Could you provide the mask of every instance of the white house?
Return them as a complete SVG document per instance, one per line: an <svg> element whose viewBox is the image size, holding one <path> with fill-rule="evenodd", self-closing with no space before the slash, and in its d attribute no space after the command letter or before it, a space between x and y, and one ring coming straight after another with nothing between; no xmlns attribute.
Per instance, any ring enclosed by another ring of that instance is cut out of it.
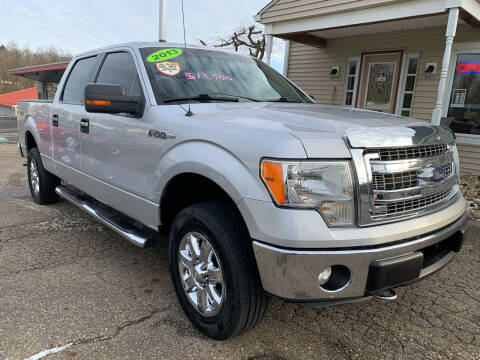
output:
<svg viewBox="0 0 480 360"><path fill-rule="evenodd" d="M267 37L267 51L271 51L272 36L287 40L285 74L310 94L320 103L342 105L398 114L449 126L456 132L461 156L462 171L480 175L480 0L274 0L257 13L256 20L265 25Z"/></svg>

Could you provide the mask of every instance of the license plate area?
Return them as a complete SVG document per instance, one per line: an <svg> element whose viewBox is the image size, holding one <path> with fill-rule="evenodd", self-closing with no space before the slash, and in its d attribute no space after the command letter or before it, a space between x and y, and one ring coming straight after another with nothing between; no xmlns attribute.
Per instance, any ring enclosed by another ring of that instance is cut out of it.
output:
<svg viewBox="0 0 480 360"><path fill-rule="evenodd" d="M422 269L424 256L422 252L415 252L410 254L389 259L375 261L370 265L367 283L367 292L370 294L415 280L419 277Z"/></svg>

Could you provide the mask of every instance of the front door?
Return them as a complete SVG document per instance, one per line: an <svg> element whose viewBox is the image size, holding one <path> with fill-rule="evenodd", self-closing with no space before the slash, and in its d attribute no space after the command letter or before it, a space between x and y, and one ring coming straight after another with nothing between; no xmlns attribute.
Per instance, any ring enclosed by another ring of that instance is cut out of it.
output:
<svg viewBox="0 0 480 360"><path fill-rule="evenodd" d="M126 114L87 113L88 127L83 128L80 138L80 142L82 149L82 172L89 176L85 181L89 188L89 194L108 205L136 219L140 219L137 204L142 204L147 195L146 191L152 168L146 161L147 155L150 151L145 144L149 130L144 119L149 112L148 105L144 117L139 118ZM131 53L127 51L118 51L107 54L95 82L101 84L112 84L122 86L125 95L144 96L134 59ZM140 206L145 209L147 205Z"/></svg>
<svg viewBox="0 0 480 360"><path fill-rule="evenodd" d="M401 68L402 55L401 51L396 53L376 54L370 54L364 55L363 60L361 87L361 92L358 107L370 110L388 113L395 113L396 99L398 90L399 72Z"/></svg>

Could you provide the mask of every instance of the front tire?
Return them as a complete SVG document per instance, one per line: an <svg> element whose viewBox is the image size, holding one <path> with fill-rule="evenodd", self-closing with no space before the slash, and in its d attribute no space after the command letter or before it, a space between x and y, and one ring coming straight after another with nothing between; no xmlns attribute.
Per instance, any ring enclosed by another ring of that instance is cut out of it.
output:
<svg viewBox="0 0 480 360"><path fill-rule="evenodd" d="M59 198L54 189L62 183L59 178L45 170L40 155L38 148L33 148L28 152L27 165L27 172L30 191L33 199L37 204L42 205L55 203Z"/></svg>
<svg viewBox="0 0 480 360"><path fill-rule="evenodd" d="M169 244L169 262L172 279L178 299L184 311L193 324L208 336L218 340L223 340L239 335L255 326L263 318L267 304L267 298L262 288L248 233L238 213L233 205L217 202L207 202L188 207L179 213L172 226Z"/></svg>

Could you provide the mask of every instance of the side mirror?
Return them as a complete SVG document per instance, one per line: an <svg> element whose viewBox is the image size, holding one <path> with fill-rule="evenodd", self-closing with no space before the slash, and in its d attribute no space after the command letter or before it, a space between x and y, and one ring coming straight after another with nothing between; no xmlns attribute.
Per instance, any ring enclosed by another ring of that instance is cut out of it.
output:
<svg viewBox="0 0 480 360"><path fill-rule="evenodd" d="M101 84L87 84L84 89L85 108L87 112L100 113L108 113L112 114L125 113L131 114L139 118L143 116L145 105L143 96L126 96L123 87L119 85Z"/></svg>

